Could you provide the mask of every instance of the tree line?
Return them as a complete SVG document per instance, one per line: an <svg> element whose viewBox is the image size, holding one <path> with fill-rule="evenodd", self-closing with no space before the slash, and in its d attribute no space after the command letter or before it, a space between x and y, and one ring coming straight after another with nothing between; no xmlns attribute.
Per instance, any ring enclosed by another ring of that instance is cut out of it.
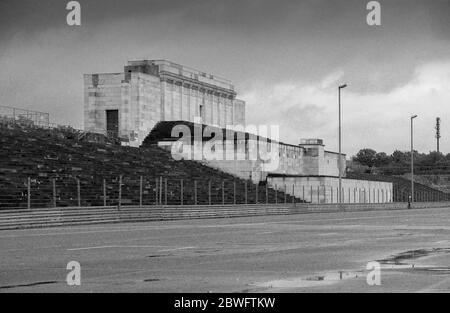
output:
<svg viewBox="0 0 450 313"><path fill-rule="evenodd" d="M353 156L349 165L348 170L354 172L380 174L385 175L402 175L411 171L411 152L407 150L407 152L396 150L391 154L389 155L384 152L378 152L369 148L365 148L360 150L355 156ZM450 174L450 153L445 155L442 153L434 151L427 153L420 153L414 149L414 171L418 174Z"/></svg>

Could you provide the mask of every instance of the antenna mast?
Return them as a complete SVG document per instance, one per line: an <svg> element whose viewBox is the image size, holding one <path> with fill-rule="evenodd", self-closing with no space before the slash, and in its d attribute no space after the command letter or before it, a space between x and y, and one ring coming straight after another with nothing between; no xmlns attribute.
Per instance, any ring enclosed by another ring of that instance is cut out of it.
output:
<svg viewBox="0 0 450 313"><path fill-rule="evenodd" d="M440 117L437 117L436 120L436 128L435 126L436 131L437 147L437 151L439 154L440 150L439 145L439 141L441 137L440 132Z"/></svg>

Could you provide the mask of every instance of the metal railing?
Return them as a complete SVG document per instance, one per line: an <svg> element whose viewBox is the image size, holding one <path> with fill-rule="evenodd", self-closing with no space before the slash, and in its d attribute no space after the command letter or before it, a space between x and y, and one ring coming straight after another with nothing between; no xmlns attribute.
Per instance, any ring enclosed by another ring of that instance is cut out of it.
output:
<svg viewBox="0 0 450 313"><path fill-rule="evenodd" d="M47 129L69 129L80 133L84 133L85 131L75 127L67 125L63 125L55 123L51 123L49 117L49 113L41 112L18 108L5 106L0 106L0 123L5 124L13 124L22 125L26 127L35 127Z"/></svg>
<svg viewBox="0 0 450 313"><path fill-rule="evenodd" d="M18 122L25 123L29 123L35 125L45 126L49 127L50 125L49 117L49 113L42 112L25 109L6 106L0 106L0 116L2 116Z"/></svg>
<svg viewBox="0 0 450 313"><path fill-rule="evenodd" d="M176 179L165 177L157 177L151 178L142 176L135 178L121 176L105 178L97 178L91 181L81 178L49 178L46 173L42 173L35 177L29 177L21 184L14 186L0 186L0 209L7 209L42 208L49 207L122 206L126 205L143 206L154 205L158 206L165 205L208 205L296 203L300 201L280 190L273 189L268 186L260 186L238 180L196 180Z"/></svg>
<svg viewBox="0 0 450 313"><path fill-rule="evenodd" d="M229 179L231 175L222 174L212 169L196 169L191 171L178 168L179 174L175 169L163 170L156 168L154 164L141 167L142 157L124 157L117 159L103 155L105 146L88 146L80 151L79 145L66 146L59 142L66 150L59 156L59 146L54 150L49 147L43 155L38 155L42 150L30 148L35 143L23 140L19 148L5 153L0 166L0 209L60 207L71 206L141 205L211 205L244 204L311 203L330 204L338 202L338 188L330 185L288 185L273 185L269 184L257 186L248 181L236 179ZM408 202L410 194L408 187L394 184L393 190L378 188L343 188L341 192L344 203L369 203ZM421 187L415 189L415 202L426 202L449 201L450 195L433 189ZM164 155L159 156L151 154L150 158L155 158L155 162L170 165ZM56 125L55 128L68 130L72 132L73 128ZM5 118L7 123L16 123L16 119ZM6 154L18 152L17 156ZM108 166L102 166L103 162L108 162ZM46 128L53 128L49 122ZM131 165L128 171L124 166ZM170 175L171 170L176 171Z"/></svg>
<svg viewBox="0 0 450 313"><path fill-rule="evenodd" d="M90 179L83 177L52 177L50 173L42 172L19 183L0 184L0 209L25 209L55 207L118 206L147 206L151 205L160 206L206 205L259 204L290 204L305 203L334 204L338 203L338 189L333 186L289 185L255 185L248 181L236 180L228 180L176 179L162 176L154 177L141 176L135 177L118 176L110 177L94 177ZM407 202L409 197L409 191L404 189L387 190L383 189L343 188L342 193L343 203L348 204L388 203L393 202ZM415 197L416 202L429 202L450 201L450 195L436 191L417 191Z"/></svg>

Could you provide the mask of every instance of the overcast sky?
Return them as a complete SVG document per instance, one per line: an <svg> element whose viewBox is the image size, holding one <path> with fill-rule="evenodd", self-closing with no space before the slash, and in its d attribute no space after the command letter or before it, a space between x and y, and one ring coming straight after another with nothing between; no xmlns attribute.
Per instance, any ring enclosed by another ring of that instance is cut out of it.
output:
<svg viewBox="0 0 450 313"><path fill-rule="evenodd" d="M423 152L435 150L434 128L437 115L442 119L441 151L450 153L450 0L381 0L381 26L367 26L367 0L304 0L300 1L232 0L186 0L178 1L126 0L80 0L82 11L82 26L71 27L66 24L66 0L0 0L0 104L51 112L52 121L82 127L83 93L83 73L120 72L128 59L166 59L228 78L234 82L240 98L247 101L247 123L280 125L281 139L294 145L302 138L324 138L327 150L337 150L337 86L345 81L350 86L343 91L343 152L352 155L365 146L390 153L395 149L409 150L409 115L419 114L415 124L417 149Z"/></svg>

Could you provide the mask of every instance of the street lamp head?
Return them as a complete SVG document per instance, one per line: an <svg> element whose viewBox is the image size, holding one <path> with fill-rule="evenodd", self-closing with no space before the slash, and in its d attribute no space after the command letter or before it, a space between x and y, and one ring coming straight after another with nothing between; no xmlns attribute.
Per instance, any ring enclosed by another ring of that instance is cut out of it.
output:
<svg viewBox="0 0 450 313"><path fill-rule="evenodd" d="M415 115L411 116L411 119L417 118L418 116L419 115Z"/></svg>
<svg viewBox="0 0 450 313"><path fill-rule="evenodd" d="M347 84L342 84L344 85L340 85L339 88L340 89L346 88L347 86Z"/></svg>

